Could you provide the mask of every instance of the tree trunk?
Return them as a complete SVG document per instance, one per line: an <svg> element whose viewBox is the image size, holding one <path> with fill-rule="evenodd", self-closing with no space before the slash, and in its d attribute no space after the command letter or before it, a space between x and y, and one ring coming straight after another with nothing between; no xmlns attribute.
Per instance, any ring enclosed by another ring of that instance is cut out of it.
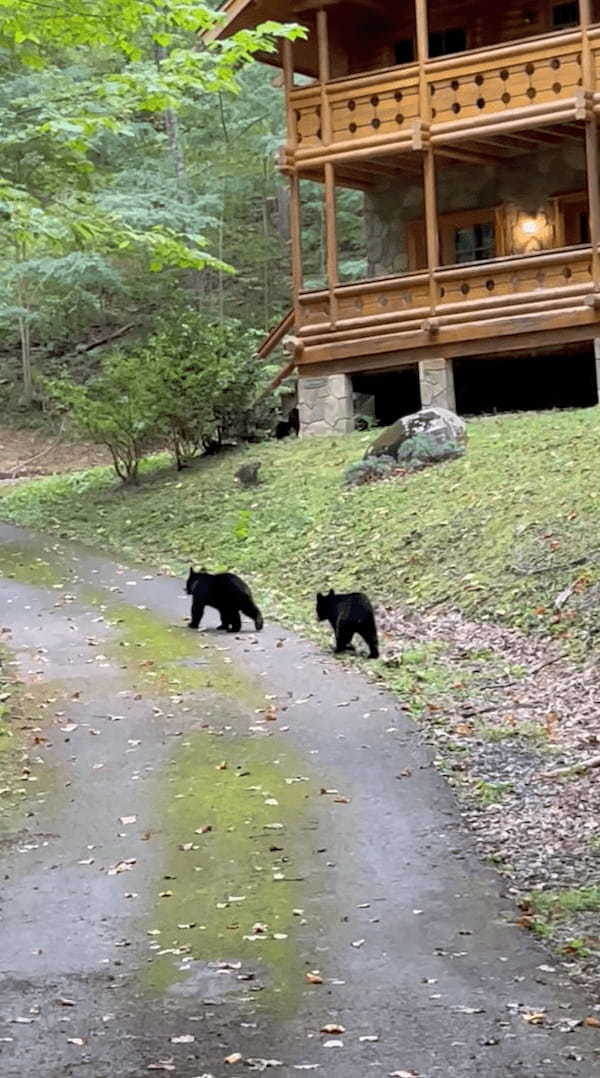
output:
<svg viewBox="0 0 600 1078"><path fill-rule="evenodd" d="M23 400L26 405L30 405L33 397L33 384L31 354L31 344L30 327L28 321L20 316L19 321L19 329L23 387Z"/></svg>

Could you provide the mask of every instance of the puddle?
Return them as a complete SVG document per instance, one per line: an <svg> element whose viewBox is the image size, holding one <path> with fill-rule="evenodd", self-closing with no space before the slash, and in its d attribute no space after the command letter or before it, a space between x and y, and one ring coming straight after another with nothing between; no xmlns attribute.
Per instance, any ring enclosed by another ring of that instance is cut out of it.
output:
<svg viewBox="0 0 600 1078"><path fill-rule="evenodd" d="M0 576L16 580L22 584L49 588L72 581L76 571L65 564L59 564L59 559L54 556L49 560L17 545L2 543L0 550Z"/></svg>
<svg viewBox="0 0 600 1078"><path fill-rule="evenodd" d="M156 955L145 973L145 987L156 992L185 991L188 977L193 985L209 962L232 963L234 968L224 970L229 989L246 990L268 998L271 1007L276 996L286 1008L304 987L304 968L299 959L295 938L303 915L293 913L303 907L305 866L302 862L300 829L307 824L309 782L302 778L304 762L272 738L229 737L215 740L208 732L190 736L173 758L159 807L166 846L164 877L159 883L149 938Z"/></svg>

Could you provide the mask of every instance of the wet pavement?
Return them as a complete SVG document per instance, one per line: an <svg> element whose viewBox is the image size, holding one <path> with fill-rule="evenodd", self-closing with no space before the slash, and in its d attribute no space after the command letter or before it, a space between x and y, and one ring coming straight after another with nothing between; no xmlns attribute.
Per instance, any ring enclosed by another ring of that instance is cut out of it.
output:
<svg viewBox="0 0 600 1078"><path fill-rule="evenodd" d="M2 888L0 894L0 1077L131 1078L162 1071L180 1078L241 1078L255 1070L290 1075L309 1070L325 1078L497 1076L590 1078L600 1073L600 1030L574 1024L599 1010L568 984L563 967L519 927L500 878L477 861L453 796L433 767L416 729L387 693L288 631L269 624L257 635L248 622L237 636L217 633L217 612L207 611L207 632L185 630L188 603L179 580L109 562L79 548L0 525L1 636L20 684L15 725L18 770L0 764Z"/></svg>

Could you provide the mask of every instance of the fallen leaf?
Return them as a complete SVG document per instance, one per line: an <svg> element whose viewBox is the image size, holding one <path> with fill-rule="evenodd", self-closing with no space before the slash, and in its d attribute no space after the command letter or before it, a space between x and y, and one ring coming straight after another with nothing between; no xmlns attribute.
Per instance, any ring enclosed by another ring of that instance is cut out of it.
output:
<svg viewBox="0 0 600 1078"><path fill-rule="evenodd" d="M327 1034L342 1034L346 1032L345 1027L339 1024L333 1023L329 1023L320 1028L320 1032Z"/></svg>
<svg viewBox="0 0 600 1078"><path fill-rule="evenodd" d="M192 1043L195 1041L195 1037L190 1034L182 1034L184 1035L171 1037L170 1039L172 1044L183 1044Z"/></svg>
<svg viewBox="0 0 600 1078"><path fill-rule="evenodd" d="M212 825L208 825L203 827L196 829L194 833L199 835L207 833L212 831Z"/></svg>
<svg viewBox="0 0 600 1078"><path fill-rule="evenodd" d="M337 1040L328 1040L323 1043L323 1048L335 1048L344 1046L343 1041Z"/></svg>
<svg viewBox="0 0 600 1078"><path fill-rule="evenodd" d="M316 972L307 972L305 975L306 980L312 984L322 984L323 982L321 975Z"/></svg>
<svg viewBox="0 0 600 1078"><path fill-rule="evenodd" d="M83 1039L78 1037L73 1037L75 1038L67 1038L67 1043L72 1044L78 1046L82 1046L84 1045L84 1041Z"/></svg>
<svg viewBox="0 0 600 1078"><path fill-rule="evenodd" d="M76 1006L76 1001L66 998L62 997L58 997L56 1001L59 1005L66 1007L72 1007Z"/></svg>
<svg viewBox="0 0 600 1078"><path fill-rule="evenodd" d="M137 815L132 815L128 816L124 816L118 817L122 825L127 825L135 823L137 819Z"/></svg>
<svg viewBox="0 0 600 1078"><path fill-rule="evenodd" d="M358 939L360 940L353 941L350 945L355 948L360 948L365 943L365 939Z"/></svg>
<svg viewBox="0 0 600 1078"><path fill-rule="evenodd" d="M118 862L108 870L107 874L112 876L119 874L125 871L131 870L136 863L136 858L130 858Z"/></svg>
<svg viewBox="0 0 600 1078"><path fill-rule="evenodd" d="M393 1072L390 1072L388 1078L420 1078L417 1072L413 1070L409 1071L405 1070L398 1070Z"/></svg>
<svg viewBox="0 0 600 1078"><path fill-rule="evenodd" d="M159 897L162 898L168 898L173 896L173 891L169 890L165 890L167 891L163 891L159 892Z"/></svg>
<svg viewBox="0 0 600 1078"><path fill-rule="evenodd" d="M235 1052L224 1058L224 1062L227 1064L234 1064L240 1062L243 1058L241 1053Z"/></svg>
<svg viewBox="0 0 600 1078"><path fill-rule="evenodd" d="M359 1037L359 1042L379 1042L379 1035L363 1035Z"/></svg>
<svg viewBox="0 0 600 1078"><path fill-rule="evenodd" d="M181 851L186 852L193 851L194 845L191 841L186 843L179 844L178 849Z"/></svg>
<svg viewBox="0 0 600 1078"><path fill-rule="evenodd" d="M583 1021L583 1025L588 1027L599 1028L600 1026L600 1021L597 1017L593 1016L587 1016Z"/></svg>
<svg viewBox="0 0 600 1078"><path fill-rule="evenodd" d="M229 767L226 761L223 761L217 765L215 769L218 770L225 770Z"/></svg>
<svg viewBox="0 0 600 1078"><path fill-rule="evenodd" d="M522 1015L524 1021L530 1024L539 1025L543 1024L546 1019L546 1014L543 1012L527 1012Z"/></svg>
<svg viewBox="0 0 600 1078"><path fill-rule="evenodd" d="M154 1071L175 1071L175 1066L171 1058L170 1060L165 1060L154 1063L147 1066L147 1070Z"/></svg>

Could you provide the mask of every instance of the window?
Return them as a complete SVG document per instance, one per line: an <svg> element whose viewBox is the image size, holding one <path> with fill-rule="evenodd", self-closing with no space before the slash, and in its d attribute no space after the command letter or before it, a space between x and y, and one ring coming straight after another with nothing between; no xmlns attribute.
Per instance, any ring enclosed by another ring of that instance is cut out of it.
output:
<svg viewBox="0 0 600 1078"><path fill-rule="evenodd" d="M504 252L502 213L501 208L486 208L488 209L459 211L440 215L438 220L440 244L440 264L445 266L479 261L503 256ZM426 268L427 260L424 221L413 221L408 224L408 242L409 270L414 271Z"/></svg>
<svg viewBox="0 0 600 1078"><path fill-rule="evenodd" d="M561 245L572 246L590 243L589 218L587 195L581 194L571 194L558 199L559 212L562 219L562 235L560 239Z"/></svg>
<svg viewBox="0 0 600 1078"><path fill-rule="evenodd" d="M453 229L454 261L460 263L484 260L495 256L495 232L493 222L489 221Z"/></svg>
<svg viewBox="0 0 600 1078"><path fill-rule="evenodd" d="M552 5L552 25L554 29L561 29L579 25L579 20L578 1L574 0L574 2L564 2Z"/></svg>
<svg viewBox="0 0 600 1078"><path fill-rule="evenodd" d="M394 46L395 62L398 65L406 64L414 62L415 56L414 42L410 37L396 42Z"/></svg>
<svg viewBox="0 0 600 1078"><path fill-rule="evenodd" d="M467 50L467 35L464 28L451 28L438 31L429 32L429 42L428 49L430 58L433 58L449 54L461 52Z"/></svg>

